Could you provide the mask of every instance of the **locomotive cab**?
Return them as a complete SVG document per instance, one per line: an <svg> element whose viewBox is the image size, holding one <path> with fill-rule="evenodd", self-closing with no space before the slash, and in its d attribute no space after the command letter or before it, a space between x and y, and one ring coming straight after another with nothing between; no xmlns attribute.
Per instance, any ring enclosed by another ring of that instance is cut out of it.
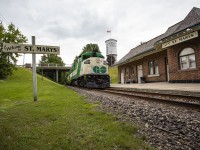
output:
<svg viewBox="0 0 200 150"><path fill-rule="evenodd" d="M72 70L70 70L68 78L68 82L69 84L83 87L92 88L106 88L110 86L110 77L108 74L108 65L104 58L104 56L96 51L92 51L94 52L86 52L82 54L78 57L75 60L72 67Z"/></svg>
<svg viewBox="0 0 200 150"><path fill-rule="evenodd" d="M107 63L104 59L104 56L100 54L102 53L92 52L87 52L82 55L83 63L82 61L82 65L80 75L83 75L84 82L84 86L86 87L95 88L105 88L110 86L110 78L108 74L108 67Z"/></svg>

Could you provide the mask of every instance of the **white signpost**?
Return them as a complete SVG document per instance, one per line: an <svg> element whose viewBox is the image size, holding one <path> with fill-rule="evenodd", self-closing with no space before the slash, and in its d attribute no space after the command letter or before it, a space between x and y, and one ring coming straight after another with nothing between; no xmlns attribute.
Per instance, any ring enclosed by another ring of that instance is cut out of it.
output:
<svg viewBox="0 0 200 150"><path fill-rule="evenodd" d="M34 101L37 101L37 85L36 68L36 54L55 54L59 55L60 53L60 47L58 46L51 46L39 45L35 45L35 36L32 36L32 44L23 44L7 43L3 43L3 47L2 52L15 53L28 53L32 54L32 63L33 81L33 91Z"/></svg>
<svg viewBox="0 0 200 150"><path fill-rule="evenodd" d="M33 79L33 95L34 101L37 101L37 83L36 68L36 55L34 52L32 55L32 65ZM35 36L32 36L32 45L35 46ZM26 46L30 48L28 49L31 49L32 52L31 46Z"/></svg>

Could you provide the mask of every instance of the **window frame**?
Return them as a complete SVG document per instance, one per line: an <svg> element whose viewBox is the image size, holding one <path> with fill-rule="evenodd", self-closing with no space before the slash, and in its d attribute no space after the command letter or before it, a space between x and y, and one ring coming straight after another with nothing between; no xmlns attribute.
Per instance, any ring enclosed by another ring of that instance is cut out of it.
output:
<svg viewBox="0 0 200 150"><path fill-rule="evenodd" d="M132 66L131 69L131 75L134 75L135 71L134 70L134 66Z"/></svg>
<svg viewBox="0 0 200 150"><path fill-rule="evenodd" d="M152 75L159 75L159 68L158 61L157 60L153 60L148 62L148 66L149 68L148 67L149 71L149 75L151 76Z"/></svg>
<svg viewBox="0 0 200 150"><path fill-rule="evenodd" d="M196 56L195 51L194 49L190 47L187 47L183 49L179 52L179 69L181 70L185 70L196 69ZM184 49L185 51L189 49L193 51L189 53L187 53L182 55L181 53L184 53ZM191 56L195 58L193 60L189 58L191 57ZM191 63L194 63L194 66L191 65ZM185 67L182 66L185 65Z"/></svg>
<svg viewBox="0 0 200 150"><path fill-rule="evenodd" d="M125 75L128 76L129 76L130 70L129 66L128 68L127 66L125 69Z"/></svg>

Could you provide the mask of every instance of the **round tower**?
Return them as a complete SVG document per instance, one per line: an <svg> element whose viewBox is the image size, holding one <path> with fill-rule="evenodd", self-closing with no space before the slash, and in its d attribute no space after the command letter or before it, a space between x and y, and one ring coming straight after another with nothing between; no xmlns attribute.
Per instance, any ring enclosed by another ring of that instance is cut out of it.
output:
<svg viewBox="0 0 200 150"><path fill-rule="evenodd" d="M107 60L110 66L112 66L117 60L117 40L113 39L109 39L105 41L106 45L106 52Z"/></svg>

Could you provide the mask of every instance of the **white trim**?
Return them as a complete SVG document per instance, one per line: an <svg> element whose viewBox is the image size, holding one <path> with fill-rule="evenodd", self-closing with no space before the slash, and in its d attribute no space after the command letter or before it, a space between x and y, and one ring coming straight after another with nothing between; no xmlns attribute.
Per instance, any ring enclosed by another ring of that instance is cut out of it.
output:
<svg viewBox="0 0 200 150"><path fill-rule="evenodd" d="M161 75L159 74L155 74L151 75L148 75L148 77L157 77Z"/></svg>

